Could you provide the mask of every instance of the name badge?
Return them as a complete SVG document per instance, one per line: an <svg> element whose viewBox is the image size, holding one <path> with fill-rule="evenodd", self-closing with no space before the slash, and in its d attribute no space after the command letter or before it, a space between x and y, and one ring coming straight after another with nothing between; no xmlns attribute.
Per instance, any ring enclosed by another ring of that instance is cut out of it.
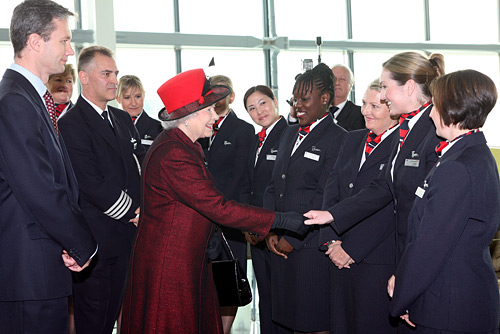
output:
<svg viewBox="0 0 500 334"><path fill-rule="evenodd" d="M277 156L275 155L268 154L267 156L266 154L266 160L268 160L275 161Z"/></svg>
<svg viewBox="0 0 500 334"><path fill-rule="evenodd" d="M404 166L418 168L419 166L419 161L421 160L413 159L405 159L405 163Z"/></svg>
<svg viewBox="0 0 500 334"><path fill-rule="evenodd" d="M425 190L419 186L416 191L415 194L416 195L421 198L423 198L424 194L425 194Z"/></svg>
<svg viewBox="0 0 500 334"><path fill-rule="evenodd" d="M133 144L134 150L137 148L137 140L135 138L131 138L130 142Z"/></svg>
<svg viewBox="0 0 500 334"><path fill-rule="evenodd" d="M304 154L304 157L308 159L314 160L315 161L319 161L320 157L319 155L312 153L306 151Z"/></svg>
<svg viewBox="0 0 500 334"><path fill-rule="evenodd" d="M141 139L141 143L144 145L151 145L153 142L153 140L143 139Z"/></svg>

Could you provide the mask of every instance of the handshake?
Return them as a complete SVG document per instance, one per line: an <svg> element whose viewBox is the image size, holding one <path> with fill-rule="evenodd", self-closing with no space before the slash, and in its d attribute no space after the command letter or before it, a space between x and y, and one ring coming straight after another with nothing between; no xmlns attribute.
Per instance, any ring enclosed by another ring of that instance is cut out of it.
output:
<svg viewBox="0 0 500 334"><path fill-rule="evenodd" d="M301 214L294 212L276 212L275 218L271 227L271 229L284 229L295 233L301 236L305 235L309 230L309 226L305 225L304 222L307 218Z"/></svg>

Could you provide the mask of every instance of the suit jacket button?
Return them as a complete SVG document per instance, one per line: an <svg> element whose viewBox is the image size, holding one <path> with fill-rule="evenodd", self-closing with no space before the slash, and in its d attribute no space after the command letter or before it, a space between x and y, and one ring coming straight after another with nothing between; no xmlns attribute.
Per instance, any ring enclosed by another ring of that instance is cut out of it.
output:
<svg viewBox="0 0 500 334"><path fill-rule="evenodd" d="M253 195L255 193L253 191L249 194Z"/></svg>
<svg viewBox="0 0 500 334"><path fill-rule="evenodd" d="M280 193L279 197L282 198L283 197L283 193Z"/></svg>
<svg viewBox="0 0 500 334"><path fill-rule="evenodd" d="M285 179L286 177L286 175L284 174L282 174L282 179Z"/></svg>
<svg viewBox="0 0 500 334"><path fill-rule="evenodd" d="M350 189L352 189L354 185L352 184L354 183L350 183L349 186Z"/></svg>

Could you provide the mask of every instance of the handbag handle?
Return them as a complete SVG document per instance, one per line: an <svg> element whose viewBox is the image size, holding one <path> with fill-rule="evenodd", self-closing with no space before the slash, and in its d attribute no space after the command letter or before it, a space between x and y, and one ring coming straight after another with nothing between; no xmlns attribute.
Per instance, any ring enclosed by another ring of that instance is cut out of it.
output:
<svg viewBox="0 0 500 334"><path fill-rule="evenodd" d="M220 229L220 233L225 245L226 245L227 249L228 250L232 260L235 260L235 258L231 249L226 239L222 230L222 229L218 228Z"/></svg>

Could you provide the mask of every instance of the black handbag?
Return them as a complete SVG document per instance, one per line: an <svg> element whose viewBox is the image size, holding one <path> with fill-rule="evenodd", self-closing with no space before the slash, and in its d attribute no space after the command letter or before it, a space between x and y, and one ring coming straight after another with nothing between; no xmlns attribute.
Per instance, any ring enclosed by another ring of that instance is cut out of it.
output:
<svg viewBox="0 0 500 334"><path fill-rule="evenodd" d="M213 278L215 283L220 306L244 306L248 304L252 301L252 294L249 282L238 260L235 258L223 233L220 231L223 242L221 243L226 246L231 258L230 260L212 261Z"/></svg>

